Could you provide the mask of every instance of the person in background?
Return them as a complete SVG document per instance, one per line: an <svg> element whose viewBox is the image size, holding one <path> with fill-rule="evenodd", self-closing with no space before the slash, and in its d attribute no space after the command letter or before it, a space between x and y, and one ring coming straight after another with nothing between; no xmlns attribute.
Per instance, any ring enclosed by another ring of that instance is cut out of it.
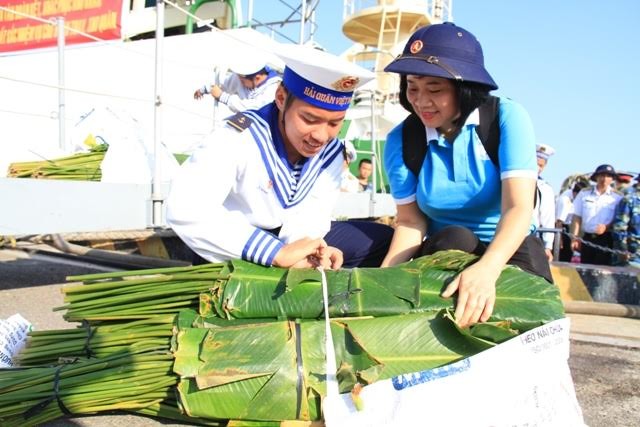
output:
<svg viewBox="0 0 640 427"><path fill-rule="evenodd" d="M494 308L496 281L506 264L512 264L552 282L549 264L541 241L534 233L532 222L537 173L535 137L530 119L524 108L508 98L499 98L498 124L500 132L498 153L499 167L491 160L477 134L479 119L478 107L489 100L489 92L498 87L485 68L481 45L470 32L452 23L443 23L420 28L409 39L402 54L389 64L384 71L400 73L400 101L404 108L417 116L425 128L426 155L418 175L408 167L403 156L403 122L389 133L385 148L385 167L397 208L396 225L391 246L382 266L392 266L417 256L431 254L439 250L456 249L479 255L478 261L465 269L452 280L441 295L447 299L457 292L455 320L462 327L489 320Z"/></svg>
<svg viewBox="0 0 640 427"><path fill-rule="evenodd" d="M640 173L635 179L635 184L628 187L623 197L617 207L613 225L614 248L619 250L628 252L628 255L623 255L618 258L621 264L628 264L640 268Z"/></svg>
<svg viewBox="0 0 640 427"><path fill-rule="evenodd" d="M210 134L184 164L172 183L167 202L167 221L176 233L196 254L194 262L218 262L237 258L263 265L290 268L379 266L388 248L393 229L383 224L363 221L331 221L332 212L340 191L344 145L337 138L355 89L373 78L373 73L338 57L309 47L294 45L280 52L286 64L282 81L272 102L257 110L245 110L228 119L225 125Z"/></svg>
<svg viewBox="0 0 640 427"><path fill-rule="evenodd" d="M610 186L617 175L612 165L605 164L598 166L590 178L597 185L581 190L574 200L574 210L571 227L571 233L575 236L582 235L582 240L605 248L612 249L613 243L611 228L617 206L622 196ZM578 240L574 238L571 244L572 250L581 252L581 263L600 265L612 265L613 258L611 252L583 244Z"/></svg>
<svg viewBox="0 0 640 427"><path fill-rule="evenodd" d="M541 175L548 162L549 158L556 152L551 146L544 144L536 144L536 153L538 169L537 192L536 203L534 209L534 225L538 228L547 228L551 229L555 227L555 194L551 185L544 180ZM553 246L555 234L548 232L540 234L543 241L546 255L549 261L553 261Z"/></svg>
<svg viewBox="0 0 640 427"><path fill-rule="evenodd" d="M573 184L573 187L566 190L558 197L556 205L556 228L561 228L564 232L561 239L560 246L559 261L570 262L573 254L573 251L571 247L571 239L567 233L569 233L573 214L573 202L578 193L587 186L586 182L579 180Z"/></svg>
<svg viewBox="0 0 640 427"><path fill-rule="evenodd" d="M353 144L349 141L345 141L344 156L343 173L342 173L340 189L343 192L347 192L354 193L358 192L360 187L359 183L358 178L351 173L349 166L357 157L357 153Z"/></svg>
<svg viewBox="0 0 640 427"><path fill-rule="evenodd" d="M369 192L373 191L373 187L370 181L372 173L373 166L371 160L367 158L364 158L360 160L358 167L359 192Z"/></svg>
<svg viewBox="0 0 640 427"><path fill-rule="evenodd" d="M239 60L230 67L231 73L221 85L214 84L210 85L204 85L193 93L194 99L199 100L206 94L210 94L216 100L224 104L233 112L243 111L249 109L257 109L273 101L277 89L282 79L277 72L266 65L266 61L258 56L250 55Z"/></svg>

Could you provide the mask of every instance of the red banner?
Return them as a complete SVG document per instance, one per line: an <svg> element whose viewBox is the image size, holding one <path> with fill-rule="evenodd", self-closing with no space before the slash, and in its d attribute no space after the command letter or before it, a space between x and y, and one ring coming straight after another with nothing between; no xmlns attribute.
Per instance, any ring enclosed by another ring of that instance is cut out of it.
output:
<svg viewBox="0 0 640 427"><path fill-rule="evenodd" d="M3 0L0 5L0 52L7 52L38 48L51 47L57 45L57 28L55 24L55 17L64 17L65 33L65 44L73 44L91 42L95 40L77 32L88 34L101 40L116 40L121 38L122 34L121 24L123 0ZM43 20L53 20L54 24L43 22Z"/></svg>

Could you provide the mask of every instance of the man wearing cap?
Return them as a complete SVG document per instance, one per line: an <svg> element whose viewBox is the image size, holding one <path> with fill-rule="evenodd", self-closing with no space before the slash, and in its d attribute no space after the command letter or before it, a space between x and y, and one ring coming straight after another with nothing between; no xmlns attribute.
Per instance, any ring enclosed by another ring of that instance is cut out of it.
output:
<svg viewBox="0 0 640 427"><path fill-rule="evenodd" d="M194 99L201 99L204 94L210 94L215 99L225 105L233 112L243 111L247 109L257 109L273 101L276 90L282 79L278 73L266 65L266 61L257 56L249 56L230 66L231 73L221 85L214 84L210 85L204 85L194 92Z"/></svg>
<svg viewBox="0 0 640 427"><path fill-rule="evenodd" d="M614 248L622 251L626 251L629 254L620 256L620 260L622 264L629 264L640 269L640 174L635 178L636 183L628 188L625 193L616 210L616 214L613 225Z"/></svg>
<svg viewBox="0 0 640 427"><path fill-rule="evenodd" d="M179 174L173 181L167 204L167 222L184 242L202 259L213 262L239 258L267 266L314 268L319 265L330 268L380 265L393 232L390 227L372 222L331 221L332 212L339 193L344 157L344 145L337 138L355 89L374 77L373 73L328 53L303 46L289 46L280 53L286 65L282 84L277 88L274 101L257 110L247 110L230 118L223 127L213 132L182 167Z"/></svg>
<svg viewBox="0 0 640 427"><path fill-rule="evenodd" d="M622 197L611 185L617 174L611 165L604 164L598 166L590 178L596 185L582 190L576 197L574 201L574 211L571 229L573 235L578 236L580 232L584 241L605 248L612 249L613 243L611 228L617 206ZM611 253L593 246L582 244L574 238L571 245L573 250L579 250L581 254L581 263L601 265L612 265L612 258Z"/></svg>
<svg viewBox="0 0 640 427"><path fill-rule="evenodd" d="M536 144L536 153L538 169L538 178L536 183L538 195L534 209L534 225L537 227L552 229L555 225L555 194L553 188L541 176L542 172L547 165L549 157L553 155L555 151L551 146L544 144ZM541 235L545 248L545 252L549 261L553 260L553 252L554 233L546 232Z"/></svg>

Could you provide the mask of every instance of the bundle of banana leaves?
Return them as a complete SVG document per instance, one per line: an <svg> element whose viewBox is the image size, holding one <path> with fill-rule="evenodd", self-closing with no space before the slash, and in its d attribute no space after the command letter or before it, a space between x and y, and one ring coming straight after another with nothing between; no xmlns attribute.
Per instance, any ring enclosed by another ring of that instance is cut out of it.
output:
<svg viewBox="0 0 640 427"><path fill-rule="evenodd" d="M172 349L173 367L161 383L176 391L178 398L168 396L142 407L122 397L122 408L134 408L141 413L218 423L234 420L230 425L278 425L279 420L317 420L321 417L326 375L325 361L323 307L320 273L312 270L289 270L263 267L239 261L200 266L71 277L84 283L65 288L65 319L84 322L82 326L67 332L53 331L34 333L19 361L25 365L56 362L73 356L83 363L111 358L150 338L157 347ZM401 374L442 366L477 353L518 334L564 315L557 288L540 278L508 266L497 281L495 310L489 322L466 329L458 328L451 314L455 300L440 297L444 284L477 258L458 251L443 252L385 269L367 268L327 272L332 337L336 351L337 378L342 392ZM12 388L0 388L0 422L7 413L12 421L28 404L5 413L5 401L17 402ZM59 393L65 392L66 383L59 382ZM5 373L0 371L0 387L5 381ZM91 410L102 410L92 403Z"/></svg>
<svg viewBox="0 0 640 427"><path fill-rule="evenodd" d="M231 327L199 328L181 329L177 335L174 370L181 378L178 388L181 408L190 416L220 419L271 420L317 420L321 418L322 400L326 394L326 357L324 345L325 324L321 321L280 321ZM361 386L402 374L421 371L445 365L473 355L494 345L490 337L501 341L518 333L501 324L486 324L483 339L456 328L455 323L444 311L377 317L331 319L331 328L336 355L337 376L341 393L352 391L357 383Z"/></svg>
<svg viewBox="0 0 640 427"><path fill-rule="evenodd" d="M55 159L29 162L18 162L10 164L7 176L18 178L54 179L63 180L71 180L100 181L102 175L100 167L108 148L108 144L98 144L91 147L88 152L77 153L73 155Z"/></svg>
<svg viewBox="0 0 640 427"><path fill-rule="evenodd" d="M315 270L292 270L265 267L239 260L224 263L195 266L78 276L68 278L83 284L63 289L66 304L55 310L67 310L64 316L69 322L86 320L93 322L140 319L160 314L176 313L183 308L198 309L203 316L215 316L226 319L316 319L323 315L323 306L320 273ZM380 316L432 311L452 307L453 299L440 297L445 283L478 258L460 251L446 251L388 268L359 268L326 272L329 295L330 317L363 316ZM556 318L555 314L563 311L558 290L543 279L524 272L516 267L508 266L503 271L497 283L494 313L490 320L508 320L518 329L529 329Z"/></svg>

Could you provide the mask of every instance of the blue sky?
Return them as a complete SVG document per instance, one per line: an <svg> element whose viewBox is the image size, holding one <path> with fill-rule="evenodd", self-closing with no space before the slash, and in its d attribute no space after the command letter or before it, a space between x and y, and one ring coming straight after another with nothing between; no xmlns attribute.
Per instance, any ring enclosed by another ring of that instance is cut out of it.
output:
<svg viewBox="0 0 640 427"><path fill-rule="evenodd" d="M557 150L543 174L557 192L564 178L573 173L593 171L598 164L610 163L618 170L640 172L640 23L640 0L453 0L453 21L475 34L483 46L486 67L500 87L494 94L512 98L526 107L532 119L538 141L552 146ZM314 39L331 52L338 54L350 46L351 41L342 34L342 0L321 0L316 13L318 28ZM254 16L264 21L285 17L288 9L270 1L254 1ZM287 32L297 40L300 28L292 24Z"/></svg>

